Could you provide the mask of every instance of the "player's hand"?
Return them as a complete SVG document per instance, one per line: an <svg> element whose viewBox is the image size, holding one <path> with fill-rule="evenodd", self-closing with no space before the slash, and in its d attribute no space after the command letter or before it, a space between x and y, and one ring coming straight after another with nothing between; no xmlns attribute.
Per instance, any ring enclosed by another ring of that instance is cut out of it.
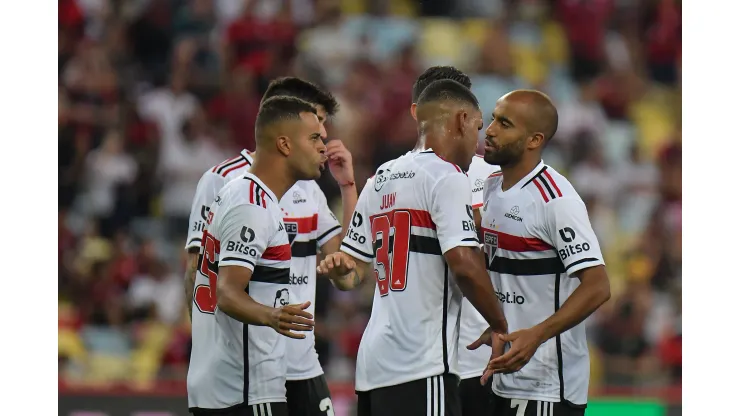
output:
<svg viewBox="0 0 740 416"><path fill-rule="evenodd" d="M290 338L299 339L304 339L305 335L296 333L291 331L312 331L314 326L313 315L304 310L311 305L310 301L300 304L293 304L274 309L271 316L271 327L278 333Z"/></svg>
<svg viewBox="0 0 740 416"><path fill-rule="evenodd" d="M356 268L356 262L349 256L341 252L337 252L328 255L323 259L317 268L317 273L328 275L331 277L338 277L346 275Z"/></svg>
<svg viewBox="0 0 740 416"><path fill-rule="evenodd" d="M466 347L469 350L475 350L482 346L482 345L486 345L491 346L494 339L496 338L497 334L493 333L492 328L488 327L477 340L472 343Z"/></svg>
<svg viewBox="0 0 740 416"><path fill-rule="evenodd" d="M541 332L535 327L499 336L500 341L512 343L510 349L504 354L491 360L487 369L495 372L507 374L518 371L526 365L539 347L545 341Z"/></svg>
<svg viewBox="0 0 740 416"><path fill-rule="evenodd" d="M340 185L346 184L354 182L354 173L352 161L352 156L350 152L340 140L335 139L327 142L326 146L327 150L326 151L327 161L331 174Z"/></svg>
<svg viewBox="0 0 740 416"><path fill-rule="evenodd" d="M505 343L497 333L491 333L491 344L492 348L491 355L489 362L504 354L504 349ZM493 376L494 372L493 370L486 367L486 368L480 380L481 385L485 385L489 379Z"/></svg>

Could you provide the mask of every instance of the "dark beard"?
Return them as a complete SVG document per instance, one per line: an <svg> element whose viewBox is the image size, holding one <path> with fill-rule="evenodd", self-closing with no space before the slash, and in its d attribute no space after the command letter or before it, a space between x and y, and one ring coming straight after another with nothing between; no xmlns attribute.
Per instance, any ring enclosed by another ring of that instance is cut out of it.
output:
<svg viewBox="0 0 740 416"><path fill-rule="evenodd" d="M515 142L501 148L497 151L493 152L484 152L484 159L485 162L492 165L505 166L515 165L517 163L521 160L523 154L524 140Z"/></svg>

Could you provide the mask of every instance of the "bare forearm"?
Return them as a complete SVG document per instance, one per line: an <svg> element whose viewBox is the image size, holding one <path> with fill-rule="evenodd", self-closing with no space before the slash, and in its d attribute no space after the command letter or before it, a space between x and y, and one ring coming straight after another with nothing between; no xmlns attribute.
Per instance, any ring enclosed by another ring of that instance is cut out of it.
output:
<svg viewBox="0 0 740 416"><path fill-rule="evenodd" d="M230 290L219 290L217 294L218 298L217 304L219 309L230 317L246 324L260 326L269 326L270 320L270 316L274 308L261 304L257 302L243 290L234 289Z"/></svg>
<svg viewBox="0 0 740 416"><path fill-rule="evenodd" d="M542 333L543 342L560 334L579 324L594 312L605 302L609 299L610 295L608 280L605 285L601 282L593 282L589 284L582 283L554 314L549 318L538 325Z"/></svg>
<svg viewBox="0 0 740 416"><path fill-rule="evenodd" d="M197 271L198 254L196 251L195 253L191 252L188 256L184 278L184 286L186 299L186 303L191 321L192 319L192 308L193 300L192 300L195 282L195 275Z"/></svg>
<svg viewBox="0 0 740 416"><path fill-rule="evenodd" d="M351 290L360 285L362 279L360 275L356 269L345 275L335 277L330 275L330 280L334 286L338 289L343 291L347 291Z"/></svg>
<svg viewBox="0 0 740 416"><path fill-rule="evenodd" d="M342 224L343 235L345 235L350 226L355 207L356 207L358 196L357 190L354 184L350 185L344 185L340 187L342 202L343 217Z"/></svg>

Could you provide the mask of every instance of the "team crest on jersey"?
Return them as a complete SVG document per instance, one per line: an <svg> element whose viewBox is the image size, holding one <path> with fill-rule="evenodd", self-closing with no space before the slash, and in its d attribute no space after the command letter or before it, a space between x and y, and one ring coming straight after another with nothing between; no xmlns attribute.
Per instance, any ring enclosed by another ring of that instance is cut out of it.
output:
<svg viewBox="0 0 740 416"><path fill-rule="evenodd" d="M292 244L298 233L298 224L294 222L284 222L285 226L285 229L289 239L289 243Z"/></svg>
<svg viewBox="0 0 740 416"><path fill-rule="evenodd" d="M289 290L284 288L279 290L276 293L273 307L280 308L278 307L287 306L289 303Z"/></svg>
<svg viewBox="0 0 740 416"><path fill-rule="evenodd" d="M484 234L484 252L486 256L489 266L493 260L498 244L498 236L497 234L485 231Z"/></svg>

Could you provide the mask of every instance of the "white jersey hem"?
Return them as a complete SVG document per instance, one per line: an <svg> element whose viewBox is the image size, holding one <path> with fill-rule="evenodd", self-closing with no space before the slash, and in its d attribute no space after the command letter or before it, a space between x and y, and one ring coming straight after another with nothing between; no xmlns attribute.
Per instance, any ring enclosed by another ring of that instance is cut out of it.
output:
<svg viewBox="0 0 740 416"><path fill-rule="evenodd" d="M503 393L493 388L493 393L500 397L509 399L532 400L557 403L561 402L560 397L558 396L551 396L531 394L513 394Z"/></svg>
<svg viewBox="0 0 740 416"><path fill-rule="evenodd" d="M289 381L299 381L312 379L318 377L322 375L324 375L323 369L319 369L319 371L317 372L310 372L302 373L294 375L288 374L286 378L288 382Z"/></svg>
<svg viewBox="0 0 740 416"><path fill-rule="evenodd" d="M421 375L411 378L403 377L398 379L375 385L368 385L362 386L356 382L355 390L359 392L364 392L378 389L393 386L399 385L411 382L425 379L431 377L444 375L444 371L433 371L428 373L422 373ZM459 377L459 373L452 371L446 373Z"/></svg>
<svg viewBox="0 0 740 416"><path fill-rule="evenodd" d="M251 406L260 404L275 403L280 403L287 402L287 401L286 397L275 397L271 398L264 398L253 400L248 401L248 405Z"/></svg>
<svg viewBox="0 0 740 416"><path fill-rule="evenodd" d="M478 378L482 377L483 373L483 369L479 372L475 371L465 372L461 372L459 375L461 380L463 380L473 378Z"/></svg>

